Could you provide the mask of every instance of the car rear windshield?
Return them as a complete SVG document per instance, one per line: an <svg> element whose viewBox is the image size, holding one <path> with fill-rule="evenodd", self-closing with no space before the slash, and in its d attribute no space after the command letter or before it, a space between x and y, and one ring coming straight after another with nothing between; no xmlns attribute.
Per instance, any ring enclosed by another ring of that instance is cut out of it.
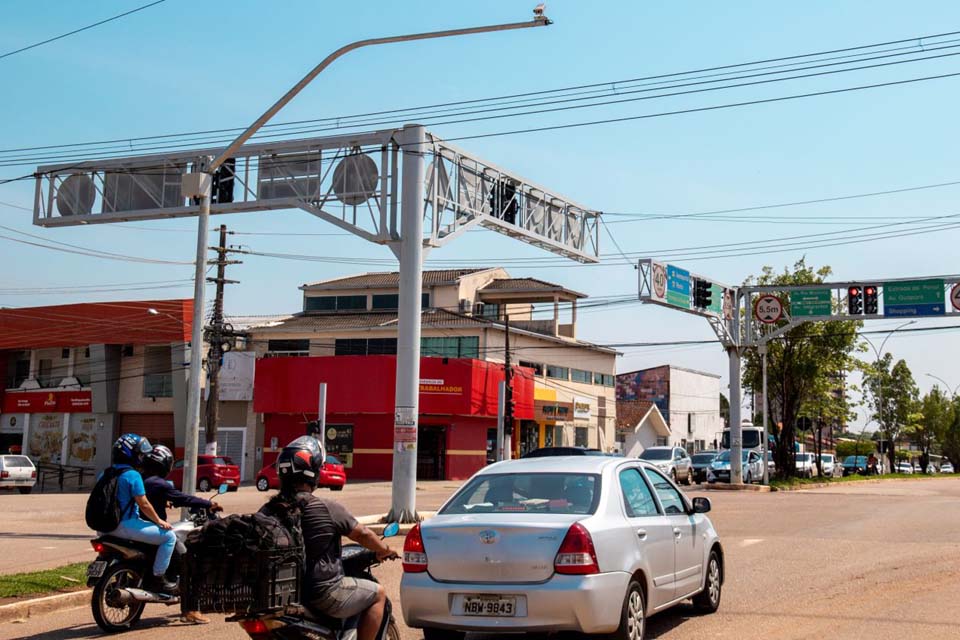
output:
<svg viewBox="0 0 960 640"><path fill-rule="evenodd" d="M4 456L0 458L0 466L10 468L32 467L33 465L27 456Z"/></svg>
<svg viewBox="0 0 960 640"><path fill-rule="evenodd" d="M596 511L600 490L600 477L594 474L574 473L514 473L476 476L440 511L440 515L449 515L479 513L519 513L591 514Z"/></svg>
<svg viewBox="0 0 960 640"><path fill-rule="evenodd" d="M673 453L671 449L647 449L640 454L640 459L649 460L668 460L672 458Z"/></svg>
<svg viewBox="0 0 960 640"><path fill-rule="evenodd" d="M214 457L210 459L209 464L216 465L232 465L233 463L229 458L225 457Z"/></svg>
<svg viewBox="0 0 960 640"><path fill-rule="evenodd" d="M695 454L692 458L692 462L696 464L705 463L709 463L715 458L717 454L713 453L707 453L703 454Z"/></svg>
<svg viewBox="0 0 960 640"><path fill-rule="evenodd" d="M339 460L339 459L332 455L327 455L325 459L325 463L327 464L334 465L339 465L343 463Z"/></svg>

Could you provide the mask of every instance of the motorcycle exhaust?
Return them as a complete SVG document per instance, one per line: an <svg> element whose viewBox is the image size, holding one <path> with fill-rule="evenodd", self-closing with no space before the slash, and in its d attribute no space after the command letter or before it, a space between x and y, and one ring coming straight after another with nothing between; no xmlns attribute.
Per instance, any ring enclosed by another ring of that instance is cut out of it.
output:
<svg viewBox="0 0 960 640"><path fill-rule="evenodd" d="M117 595L121 604L128 605L135 602L152 603L159 603L169 605L178 604L180 599L176 596L148 591L136 588L125 588L118 590Z"/></svg>

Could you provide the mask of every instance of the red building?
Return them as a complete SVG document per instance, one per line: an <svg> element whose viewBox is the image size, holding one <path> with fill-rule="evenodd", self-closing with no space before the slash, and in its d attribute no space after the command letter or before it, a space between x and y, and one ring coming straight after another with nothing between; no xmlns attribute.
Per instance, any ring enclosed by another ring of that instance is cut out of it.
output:
<svg viewBox="0 0 960 640"><path fill-rule="evenodd" d="M305 423L318 417L319 383L327 383L326 441L329 452L343 459L351 478L387 480L391 478L395 397L395 356L335 356L331 357L283 357L262 359L257 362L254 387L254 410L264 416L263 464L271 463L284 445L305 432ZM465 479L487 463L496 429L498 384L504 379L504 367L500 364L471 359L425 357L421 359L418 473L420 479ZM534 385L532 375L517 367L513 380L514 414L517 420L532 419L534 414Z"/></svg>

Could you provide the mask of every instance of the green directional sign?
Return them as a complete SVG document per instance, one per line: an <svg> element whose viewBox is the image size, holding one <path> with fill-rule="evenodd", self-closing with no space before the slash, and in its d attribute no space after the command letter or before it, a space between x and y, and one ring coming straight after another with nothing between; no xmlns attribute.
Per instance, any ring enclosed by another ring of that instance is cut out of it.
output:
<svg viewBox="0 0 960 640"><path fill-rule="evenodd" d="M815 289L790 291L790 313L791 317L817 316L830 316L832 312L832 290L828 288L823 289Z"/></svg>
<svg viewBox="0 0 960 640"><path fill-rule="evenodd" d="M711 303L706 310L721 316L723 312L723 299L724 291L723 287L714 283L711 283Z"/></svg>
<svg viewBox="0 0 960 640"><path fill-rule="evenodd" d="M944 281L940 279L921 280L885 283L883 286L884 316L918 316L945 315L945 298Z"/></svg>

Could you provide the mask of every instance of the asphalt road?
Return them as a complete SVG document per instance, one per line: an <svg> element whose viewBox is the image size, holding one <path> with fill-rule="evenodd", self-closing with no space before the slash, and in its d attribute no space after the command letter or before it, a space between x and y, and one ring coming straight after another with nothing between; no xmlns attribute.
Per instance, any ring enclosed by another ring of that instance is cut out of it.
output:
<svg viewBox="0 0 960 640"><path fill-rule="evenodd" d="M725 543L728 574L719 613L696 617L689 606L681 606L650 619L649 637L669 639L732 638L822 639L896 639L960 637L955 617L960 593L960 479L938 478L854 484L800 492L776 493L710 492L714 507L711 515ZM0 625L0 637L63 640L100 637L88 609L80 608L15 624ZM149 640L179 640L193 637L200 630L178 624L172 611L148 606L141 629L125 634L125 638ZM205 640L246 638L237 626L218 621L202 629ZM396 601L401 570L396 562L375 571ZM420 639L419 632L403 628L404 640Z"/></svg>

